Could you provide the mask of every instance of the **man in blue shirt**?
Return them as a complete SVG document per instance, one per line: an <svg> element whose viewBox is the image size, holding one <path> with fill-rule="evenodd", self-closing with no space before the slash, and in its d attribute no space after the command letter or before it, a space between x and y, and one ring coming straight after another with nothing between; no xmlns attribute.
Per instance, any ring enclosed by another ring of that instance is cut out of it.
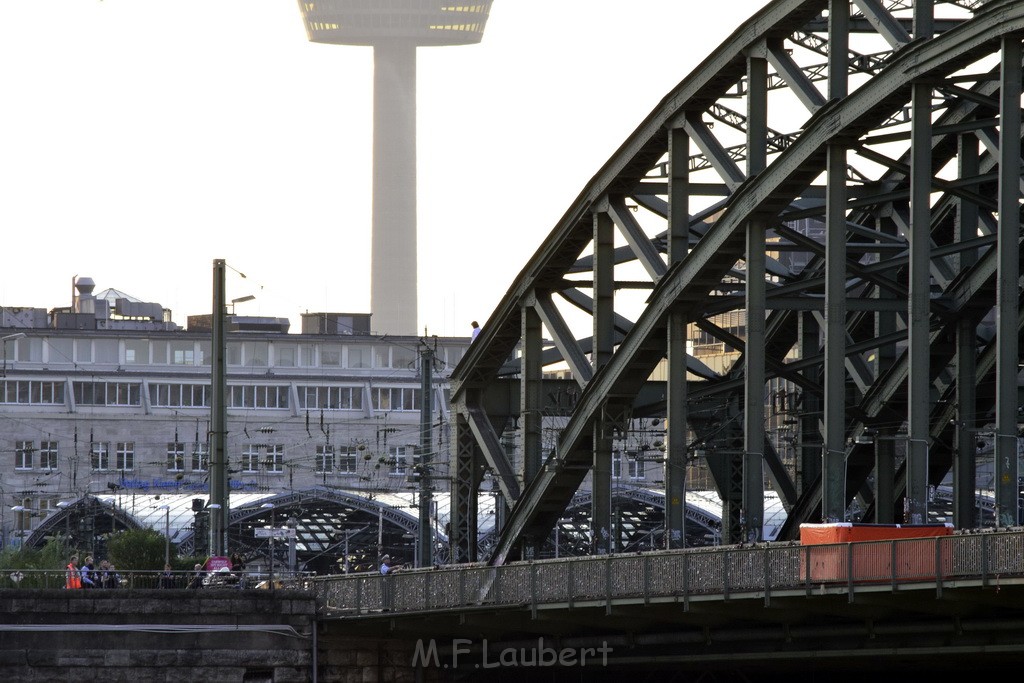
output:
<svg viewBox="0 0 1024 683"><path fill-rule="evenodd" d="M92 556L87 556L80 569L82 588L96 588L95 577L95 570Z"/></svg>

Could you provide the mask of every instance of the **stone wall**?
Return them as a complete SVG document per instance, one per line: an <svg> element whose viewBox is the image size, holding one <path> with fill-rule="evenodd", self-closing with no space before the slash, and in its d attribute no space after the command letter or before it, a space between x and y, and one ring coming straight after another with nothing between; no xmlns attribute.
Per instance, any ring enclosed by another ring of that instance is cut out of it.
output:
<svg viewBox="0 0 1024 683"><path fill-rule="evenodd" d="M296 591L175 591L147 590L116 591L0 590L0 681L24 683L81 683L82 679L114 683L339 683L412 680L411 656L395 653L403 647L376 639L319 638L314 599L307 593Z"/></svg>

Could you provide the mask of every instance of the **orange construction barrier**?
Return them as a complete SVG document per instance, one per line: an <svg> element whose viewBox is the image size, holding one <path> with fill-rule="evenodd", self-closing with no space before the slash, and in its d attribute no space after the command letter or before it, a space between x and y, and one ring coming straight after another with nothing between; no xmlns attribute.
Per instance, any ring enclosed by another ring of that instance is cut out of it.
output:
<svg viewBox="0 0 1024 683"><path fill-rule="evenodd" d="M937 547L937 538L953 534L952 524L889 525L834 523L830 524L801 524L800 529L800 545L813 546L801 554L801 576L815 582L857 581L864 582L923 580L935 578L937 569L943 574L949 562L948 550L941 546Z"/></svg>

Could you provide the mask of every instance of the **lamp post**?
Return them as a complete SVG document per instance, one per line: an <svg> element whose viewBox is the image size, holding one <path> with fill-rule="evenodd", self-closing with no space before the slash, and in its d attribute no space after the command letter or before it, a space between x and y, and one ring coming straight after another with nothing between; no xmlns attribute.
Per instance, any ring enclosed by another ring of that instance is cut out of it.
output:
<svg viewBox="0 0 1024 683"><path fill-rule="evenodd" d="M274 563L275 524L275 506L271 503L263 503L260 508L270 510L270 522L271 531L269 547L270 548L269 571L269 576L270 590L274 591L274 579L273 577Z"/></svg>
<svg viewBox="0 0 1024 683"><path fill-rule="evenodd" d="M24 539L24 520L22 516L26 509L23 505L16 505L11 508L14 512L18 513L16 519L15 525L18 538L19 551L23 545Z"/></svg>
<svg viewBox="0 0 1024 683"><path fill-rule="evenodd" d="M235 298L230 301L231 307L231 316L235 315L235 304L240 303L251 301L257 298L253 295L246 295L246 296Z"/></svg>
<svg viewBox="0 0 1024 683"><path fill-rule="evenodd" d="M297 561L296 554L297 530L299 522L295 516L289 516L286 522L286 526L289 530L288 545L288 555L289 571L293 579L296 568Z"/></svg>
<svg viewBox="0 0 1024 683"><path fill-rule="evenodd" d="M209 515L210 519L209 530L210 535L209 542L209 546L208 550L211 555L215 555L219 554L216 550L215 538L217 537L217 532L212 521L222 508L221 504L215 503L211 503L206 507L211 511Z"/></svg>
<svg viewBox="0 0 1024 683"><path fill-rule="evenodd" d="M27 336L24 332L20 332L0 337L0 343L2 343L3 367L1 376L6 377L7 357L7 343L10 341L15 341L26 337Z"/></svg>
<svg viewBox="0 0 1024 683"><path fill-rule="evenodd" d="M65 533L66 541L70 546L70 516L67 509L73 504L69 501L59 501L56 505L57 507L62 509L65 517Z"/></svg>
<svg viewBox="0 0 1024 683"><path fill-rule="evenodd" d="M170 564L169 559L170 555L169 554L170 539L169 532L169 505L164 504L156 508L165 511L165 567Z"/></svg>

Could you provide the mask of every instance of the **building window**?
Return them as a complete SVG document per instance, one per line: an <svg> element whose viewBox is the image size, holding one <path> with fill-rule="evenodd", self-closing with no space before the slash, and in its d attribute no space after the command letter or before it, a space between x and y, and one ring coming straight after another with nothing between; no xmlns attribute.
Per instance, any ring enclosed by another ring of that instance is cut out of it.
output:
<svg viewBox="0 0 1024 683"><path fill-rule="evenodd" d="M349 368L371 368L372 347L356 346L350 344L347 348L347 356L348 362L347 364Z"/></svg>
<svg viewBox="0 0 1024 683"><path fill-rule="evenodd" d="M47 352L47 358L46 362L51 365L56 364L70 364L74 362L73 358L74 354L74 343L72 339L62 338L49 338L45 341L48 347Z"/></svg>
<svg viewBox="0 0 1024 683"><path fill-rule="evenodd" d="M244 355L245 365L251 367L265 367L269 365L269 342L251 341L244 344Z"/></svg>
<svg viewBox="0 0 1024 683"><path fill-rule="evenodd" d="M629 476L631 479L638 480L645 479L646 475L645 468L645 461L640 457L636 457L628 459L629 467Z"/></svg>
<svg viewBox="0 0 1024 683"><path fill-rule="evenodd" d="M134 470L135 455L134 446L134 442L118 442L116 450L116 470L129 471Z"/></svg>
<svg viewBox="0 0 1024 683"><path fill-rule="evenodd" d="M243 451L242 456L242 472L250 474L259 472L260 459L259 456L259 447L254 445L247 445Z"/></svg>
<svg viewBox="0 0 1024 683"><path fill-rule="evenodd" d="M116 339L96 339L94 342L94 362L115 365L119 364L119 345Z"/></svg>
<svg viewBox="0 0 1024 683"><path fill-rule="evenodd" d="M80 339L75 341L75 360L79 363L91 363L93 358L92 353L92 347L91 340L87 339Z"/></svg>
<svg viewBox="0 0 1024 683"><path fill-rule="evenodd" d="M209 385L193 384L149 384L150 402L153 407L188 408L186 407L206 408L210 407L210 389Z"/></svg>
<svg viewBox="0 0 1024 683"><path fill-rule="evenodd" d="M192 457L191 468L193 472L206 472L209 468L209 447L207 443L195 443L193 448Z"/></svg>
<svg viewBox="0 0 1024 683"><path fill-rule="evenodd" d="M40 444L40 454L39 467L43 470L56 470L58 467L58 441L42 441Z"/></svg>
<svg viewBox="0 0 1024 683"><path fill-rule="evenodd" d="M389 453L391 457L391 467L390 474L394 476L402 476L406 475L407 469L413 458L415 451L415 446L393 446L389 448Z"/></svg>
<svg viewBox="0 0 1024 683"><path fill-rule="evenodd" d="M349 450L345 452L339 453L337 461L339 474L355 474L356 472L357 456L355 451Z"/></svg>
<svg viewBox="0 0 1024 683"><path fill-rule="evenodd" d="M199 347L199 365L206 366L210 366L212 358L211 351L211 342L207 341L199 341L198 345Z"/></svg>
<svg viewBox="0 0 1024 683"><path fill-rule="evenodd" d="M417 349L399 346L395 346L392 350L392 355L391 364L395 369L404 370L409 370L415 372L418 367L419 354Z"/></svg>
<svg viewBox="0 0 1024 683"><path fill-rule="evenodd" d="M267 471L271 473L283 473L284 445L267 446L267 456L265 460L267 467Z"/></svg>
<svg viewBox="0 0 1024 683"><path fill-rule="evenodd" d="M61 382L48 382L21 380L5 380L0 382L0 403L38 405L63 405L65 384Z"/></svg>
<svg viewBox="0 0 1024 683"><path fill-rule="evenodd" d="M39 506L38 515L41 519L45 519L53 512L53 508L56 501L51 499L42 498L37 501Z"/></svg>
<svg viewBox="0 0 1024 683"><path fill-rule="evenodd" d="M171 364L191 366L195 365L196 358L194 344L191 342L172 341L170 344Z"/></svg>
<svg viewBox="0 0 1024 683"><path fill-rule="evenodd" d="M115 406L141 406L141 384L122 382L74 382L75 402L80 405Z"/></svg>
<svg viewBox="0 0 1024 683"><path fill-rule="evenodd" d="M388 388L374 387L371 391L371 402L373 409L377 411L419 411L420 395L420 390L411 388Z"/></svg>
<svg viewBox="0 0 1024 683"><path fill-rule="evenodd" d="M228 405L232 408L254 408L287 409L289 405L287 386L270 386L266 385L252 386L229 386L229 396Z"/></svg>
<svg viewBox="0 0 1024 683"><path fill-rule="evenodd" d="M320 362L321 366L339 367L342 363L342 349L341 345L333 344L325 344L321 346L320 357Z"/></svg>
<svg viewBox="0 0 1024 683"><path fill-rule="evenodd" d="M611 468L611 477L615 479L621 478L622 472L622 467L621 452L617 449L612 451Z"/></svg>
<svg viewBox="0 0 1024 683"><path fill-rule="evenodd" d="M92 470L97 471L106 471L110 469L109 452L109 443L103 442L92 442L90 445L90 457Z"/></svg>
<svg viewBox="0 0 1024 683"><path fill-rule="evenodd" d="M172 442L167 444L167 470L170 472L183 472L185 469L185 448L184 443L176 442Z"/></svg>
<svg viewBox="0 0 1024 683"><path fill-rule="evenodd" d="M149 340L127 339L124 341L125 347L125 363L131 365L150 364Z"/></svg>
<svg viewBox="0 0 1024 683"><path fill-rule="evenodd" d="M316 449L315 471L318 473L332 473L334 469L334 463L335 463L333 446L327 445L318 445Z"/></svg>
<svg viewBox="0 0 1024 683"><path fill-rule="evenodd" d="M292 344L283 345L281 344L275 344L274 350L275 354L275 366L282 367L295 367L297 364L297 346Z"/></svg>
<svg viewBox="0 0 1024 683"><path fill-rule="evenodd" d="M33 467L33 461L34 443L31 441L15 441L15 470L31 470Z"/></svg>
<svg viewBox="0 0 1024 683"><path fill-rule="evenodd" d="M362 392L360 387L354 387L298 386L299 409L308 410L362 410Z"/></svg>

